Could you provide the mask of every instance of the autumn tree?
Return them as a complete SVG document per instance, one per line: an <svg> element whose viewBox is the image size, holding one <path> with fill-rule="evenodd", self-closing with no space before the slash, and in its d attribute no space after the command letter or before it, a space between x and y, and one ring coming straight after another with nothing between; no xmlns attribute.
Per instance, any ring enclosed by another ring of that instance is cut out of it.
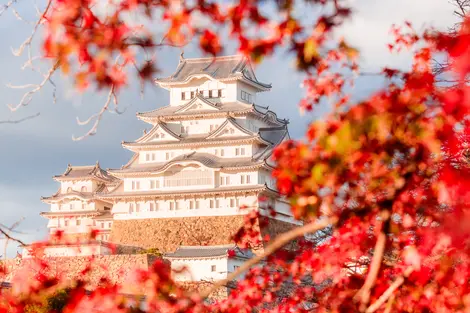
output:
<svg viewBox="0 0 470 313"><path fill-rule="evenodd" d="M107 15L99 14L93 1L49 0L36 26L43 25L46 36L43 45L44 57L51 60L51 65L42 82L12 110L28 104L31 96L59 70L74 77L78 88L85 90L93 84L109 91L109 97L103 108L93 117L89 134L95 133L101 115L108 110L118 93L129 82L130 68L142 80L151 79L158 66L158 58L142 60L137 57L139 51L149 51L161 45L183 45L192 40L198 40L201 51L215 56L221 54L227 42L217 31L221 27L228 29L231 39L237 43L239 52L249 56L255 63L285 45L293 52L298 70L305 73L305 96L299 107L308 113L327 98L334 103L331 113L307 127L305 140L285 142L273 153L278 166L274 172L279 192L291 201L292 214L305 225L280 236L269 243L262 254L251 259L228 277L200 293L188 292L173 282L166 263L157 261L149 271L140 271L135 274L135 283L144 286L149 293L146 304L148 312L244 312L263 311L286 312L466 312L470 310L469 278L470 172L468 147L470 96L467 81L470 70L470 20L465 17L454 32L425 31L418 34L410 23L392 28L395 39L388 45L392 52L408 49L413 52L413 66L405 71L385 67L381 73L389 80L385 87L359 103L352 102L346 90L361 70L355 62L359 52L344 41L335 40L333 32L347 18L355 18L347 4L336 0L312 0L309 4L324 13L306 21L295 15L296 1L276 1L276 19L262 11L263 2L247 1L226 4L201 0L192 2L125 0L112 3ZM87 293L84 281L78 280L70 289L67 313L107 305L101 311L126 312L114 285L104 278L99 286ZM0 304L0 312L19 312L40 293L60 285L60 279L41 273L20 297L5 293ZM125 17L134 11L149 19L161 19L166 25L159 39L146 26L130 24ZM244 271L248 271L245 277L239 280L227 299L213 303L204 301L212 292L229 283ZM433 57L438 54L449 60L446 72L454 83L443 87L435 75ZM329 227L331 231L313 243L303 238ZM293 239L300 239L295 250L282 248ZM194 21L203 18L211 22L195 26ZM241 234L251 234L248 222ZM253 265L264 261L263 267Z"/></svg>

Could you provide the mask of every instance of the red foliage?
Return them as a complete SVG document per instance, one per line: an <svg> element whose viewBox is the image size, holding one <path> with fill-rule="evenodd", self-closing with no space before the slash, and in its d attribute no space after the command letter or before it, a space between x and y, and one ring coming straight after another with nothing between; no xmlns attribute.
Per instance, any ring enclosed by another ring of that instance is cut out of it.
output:
<svg viewBox="0 0 470 313"><path fill-rule="evenodd" d="M241 1L225 7L201 0L192 5L183 1L178 7L173 2L136 0L121 2L112 14L104 18L95 14L91 1L53 0L45 16L47 34L44 44L45 55L56 60L67 73L75 61L82 65L75 74L78 86L85 89L90 81L101 87L122 87L128 81L124 69L136 62L131 46L151 49L157 45L148 31L128 25L122 16L141 9L150 17L154 9L162 9L169 26L164 39L171 44L182 44L197 35L202 51L216 56L224 45L213 26L227 25L241 52L257 60L272 53L283 43L288 44L295 55L298 68L308 74L304 83L306 94L300 105L303 110L310 111L326 99L334 99L333 111L322 120L310 124L306 141L287 141L276 149L273 156L278 165L274 172L279 192L289 200L294 216L307 224L319 218L335 218L332 233L315 241L301 240L293 250L280 250L268 257L263 266L254 267L238 282L227 299L208 304L198 294L186 292L172 280L167 264L158 260L150 270L135 272L135 285L144 288L147 295L147 312L172 312L266 312L375 312L468 312L470 308L469 278L470 272L470 167L469 134L470 90L466 83L470 72L470 19L466 19L458 32L452 34L429 31L419 35L408 22L404 28L392 27L394 41L388 46L392 51L415 48L412 67L408 72L385 68L382 74L389 79L387 86L361 103L351 103L345 87L353 83L351 75L359 70L355 60L358 52L343 41L332 45L330 33L352 12L337 1L317 0L312 4L331 7L308 28L293 16L294 1L278 2L281 14L275 21L264 15L257 1ZM75 281L66 312L83 311L97 306L108 312L126 312L116 287L103 278L103 284L85 296L84 280ZM34 279L21 281L21 294L3 293L0 303L0 312L23 312L25 305L37 302L39 296L61 286L62 280L39 272ZM233 238L240 246L262 243L260 216L254 213L246 215L246 224ZM447 55L456 83L452 86L438 86L431 59L436 52ZM149 79L155 71L154 63L144 63L138 70L141 79ZM197 13L214 23L204 28L194 28L192 22ZM249 30L253 25L263 34L255 37ZM39 267L46 270L47 262L37 259ZM117 53L123 57L116 62L110 61Z"/></svg>

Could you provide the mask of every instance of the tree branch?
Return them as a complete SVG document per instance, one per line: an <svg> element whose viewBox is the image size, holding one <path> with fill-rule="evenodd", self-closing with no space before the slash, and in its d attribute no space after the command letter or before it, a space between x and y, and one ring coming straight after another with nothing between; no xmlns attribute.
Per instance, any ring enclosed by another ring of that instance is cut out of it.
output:
<svg viewBox="0 0 470 313"><path fill-rule="evenodd" d="M386 243L387 238L386 231L387 233L386 226L390 217L390 213L387 209L381 212L382 224L380 232L377 239L373 254L373 258L371 262L366 280L362 287L354 297L360 301L360 311L363 312L365 311L370 300L370 293L375 283L380 269L384 254Z"/></svg>
<svg viewBox="0 0 470 313"><path fill-rule="evenodd" d="M403 276L398 277L389 287L379 298L379 299L367 308L366 313L372 313L379 309L381 305L385 303L393 294L395 290L399 288L405 281L406 277L407 277L412 273L414 269L413 267L410 267L405 270Z"/></svg>
<svg viewBox="0 0 470 313"><path fill-rule="evenodd" d="M263 259L277 251L291 241L307 233L315 232L337 223L338 219L335 217L331 217L320 221L313 222L291 230L278 236L274 241L267 246L263 253L252 258L247 261L236 270L228 275L225 279L215 282L213 286L202 292L200 296L204 299L221 287L226 285L230 282L249 269L263 260Z"/></svg>
<svg viewBox="0 0 470 313"><path fill-rule="evenodd" d="M0 124L17 124L27 120L32 119L39 116L40 114L40 112L37 113L17 120L6 120L0 121Z"/></svg>
<svg viewBox="0 0 470 313"><path fill-rule="evenodd" d="M93 119L94 121L93 125L91 128L88 132L83 135L79 137L72 136L74 137L71 138L75 141L79 141L89 136L91 136L95 135L103 115L109 108L110 103L114 98L115 104L115 112L119 113L116 108L117 104L117 99L115 95L115 90L113 85L110 90L108 94L107 100L99 112L90 116L87 120L83 121L80 121L77 117L77 123L80 125L85 125L89 124Z"/></svg>

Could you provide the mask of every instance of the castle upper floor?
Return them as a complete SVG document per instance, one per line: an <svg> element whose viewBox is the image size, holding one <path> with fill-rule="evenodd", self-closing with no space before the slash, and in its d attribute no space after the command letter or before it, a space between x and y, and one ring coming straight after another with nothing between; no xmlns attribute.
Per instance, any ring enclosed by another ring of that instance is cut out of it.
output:
<svg viewBox="0 0 470 313"><path fill-rule="evenodd" d="M251 104L256 102L256 93L270 90L271 85L258 81L248 59L239 55L213 58L206 58L186 59L182 56L175 72L171 76L164 78L156 79L157 85L170 91L170 106L178 106L186 103L198 94L205 98L218 103L227 103L239 101Z"/></svg>

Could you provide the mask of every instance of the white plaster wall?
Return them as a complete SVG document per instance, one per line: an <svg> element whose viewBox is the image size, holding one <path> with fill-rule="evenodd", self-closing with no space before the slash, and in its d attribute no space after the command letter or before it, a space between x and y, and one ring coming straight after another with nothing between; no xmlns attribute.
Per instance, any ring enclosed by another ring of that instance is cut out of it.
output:
<svg viewBox="0 0 470 313"><path fill-rule="evenodd" d="M44 248L43 252L45 256L49 257L70 256L80 256L103 255L111 255L111 250L107 247L97 244L89 244L87 245L83 245L79 247L75 246L53 246ZM22 252L22 258L28 258L32 257L29 250L26 247Z"/></svg>
<svg viewBox="0 0 470 313"><path fill-rule="evenodd" d="M257 184L260 179L257 171L223 172L208 168L192 166L187 166L181 170L182 177L179 178L175 177L174 180L179 180L188 184L188 185L171 186L165 185L165 179L172 179L168 176L168 171L164 173L150 177L138 178L124 178L124 192L162 190L184 190L207 189L213 188L218 186L222 187L231 186L247 186ZM196 172L201 170L201 174Z"/></svg>
<svg viewBox="0 0 470 313"><path fill-rule="evenodd" d="M236 100L241 101L247 103L256 103L256 96L257 90L253 87L243 82L239 81L237 81L236 86ZM241 91L244 91L250 94L251 96L251 101L247 101L241 98Z"/></svg>
<svg viewBox="0 0 470 313"><path fill-rule="evenodd" d="M90 180L85 180L81 181L61 181L61 193L66 193L69 187L73 189L72 190L80 192L82 187L86 187L87 188L87 192L90 192L96 189L97 185L98 184L94 181Z"/></svg>
<svg viewBox="0 0 470 313"><path fill-rule="evenodd" d="M173 278L177 281L190 281L213 280L219 280L225 278L227 275L228 267L228 257L222 258L198 259L170 259L171 263L171 269L177 272L173 272ZM183 272L178 273L184 266L188 270ZM215 266L215 271L212 270L212 266Z"/></svg>
<svg viewBox="0 0 470 313"><path fill-rule="evenodd" d="M230 86L235 84L233 83L227 84L211 79L207 77L194 78L186 84L170 89L170 105L175 106L182 105L186 103L191 99L187 95L185 100L182 100L181 92L195 92L196 90L203 91L203 94L209 90L214 90L223 89L221 101L233 101L233 96L230 92Z"/></svg>
<svg viewBox="0 0 470 313"><path fill-rule="evenodd" d="M192 152L202 153L206 153L211 154L220 158L237 158L244 157L248 158L253 156L254 150L253 145L247 144L241 145L218 146L208 147L194 147L182 149L171 149L159 150L141 151L139 154L139 164L161 163L170 161L174 158L184 154L188 154ZM237 147L241 153L241 148L245 148L245 155L236 155L236 151ZM220 151L223 150L223 153Z"/></svg>
<svg viewBox="0 0 470 313"><path fill-rule="evenodd" d="M155 201L155 211L150 211L150 201L143 202L139 202L139 212L130 213L130 202L118 202L113 207L114 218L119 220L132 219L159 218L187 217L198 216L225 216L245 214L251 209L257 208L258 202L258 196L250 195L252 196L229 197L223 198L219 197L205 198L181 199L177 200L179 205L177 210L175 204L172 211L170 206L170 202L176 202L173 200L159 200ZM190 209L190 201L194 201L199 201L199 208ZM131 203L136 208L136 201ZM211 199L214 208L210 207ZM243 205L246 209L240 210Z"/></svg>

